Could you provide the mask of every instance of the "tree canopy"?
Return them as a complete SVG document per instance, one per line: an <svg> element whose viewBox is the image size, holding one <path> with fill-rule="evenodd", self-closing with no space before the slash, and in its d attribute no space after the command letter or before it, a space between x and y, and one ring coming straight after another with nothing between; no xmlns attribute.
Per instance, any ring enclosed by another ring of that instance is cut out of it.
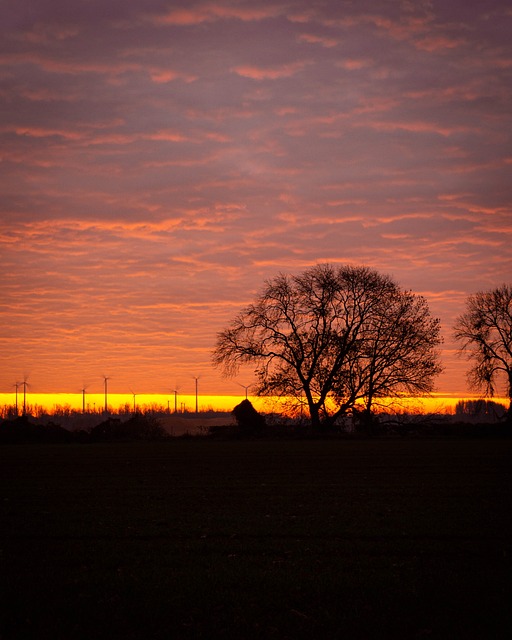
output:
<svg viewBox="0 0 512 640"><path fill-rule="evenodd" d="M425 298L403 290L389 277L367 267L320 265L310 268L298 275L280 274L266 282L255 302L241 311L228 328L218 334L216 346L212 356L214 365L221 367L226 375L235 375L241 365L254 364L258 395L275 395L294 399L297 404L307 404L313 427L333 424L338 417L353 409L361 401L369 414L376 399L386 396L422 394L432 391L434 378L441 370L437 348L441 344L439 320L431 317Z"/></svg>
<svg viewBox="0 0 512 640"><path fill-rule="evenodd" d="M503 386L509 400L509 417L511 412L512 400L512 285L505 284L490 291L477 293L468 297L466 303L466 311L457 318L454 328L454 336L461 344L460 352L466 353L472 365L468 373L468 381L473 388L481 390L487 395L494 396L498 387Z"/></svg>

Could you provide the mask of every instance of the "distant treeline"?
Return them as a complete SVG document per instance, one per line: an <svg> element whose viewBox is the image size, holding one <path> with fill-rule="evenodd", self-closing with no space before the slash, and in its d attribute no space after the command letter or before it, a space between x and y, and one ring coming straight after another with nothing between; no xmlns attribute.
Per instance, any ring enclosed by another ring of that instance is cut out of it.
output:
<svg viewBox="0 0 512 640"><path fill-rule="evenodd" d="M86 443L132 441L154 441L167 439L169 436L159 423L157 418L147 415L135 414L124 421L119 418L109 417L89 429L85 428L73 430L67 429L53 422L45 424L35 421L27 416L23 416L10 420L3 420L0 424L0 443L21 443L26 442L55 443Z"/></svg>
<svg viewBox="0 0 512 640"><path fill-rule="evenodd" d="M25 414L38 419L47 417L66 418L70 418L84 415L101 416L105 414L103 407L92 408L88 407L85 411L72 406L68 404L57 404L51 409L38 404L27 404ZM169 415L177 413L180 415L191 415L196 413L184 408L176 412L161 404L155 403L145 404L137 406L135 412L132 403L126 403L116 408L109 405L108 410L108 415L114 415L124 418L131 416L136 413L163 415ZM17 410L14 405L3 405L0 409L0 418L9 419L15 418L23 414L23 410L20 406ZM205 409L201 409L200 413L204 414L217 413L217 411L210 406ZM224 413L220 410L218 413Z"/></svg>
<svg viewBox="0 0 512 640"><path fill-rule="evenodd" d="M462 400L458 402L455 408L455 415L458 417L473 417L480 418L487 417L493 420L501 420L505 415L506 411L505 407L501 404L491 400L481 399L475 400Z"/></svg>
<svg viewBox="0 0 512 640"><path fill-rule="evenodd" d="M381 416L370 423L365 422L349 421L321 433L313 430L307 423L283 419L279 416L261 416L256 412L252 414L236 415L237 424L229 424L206 428L200 432L200 436L191 436L187 433L179 437L204 437L215 440L244 438L255 439L329 437L354 438L439 437L512 437L512 425L505 415L502 420L476 419L461 415L459 421L453 416L406 414ZM80 416L81 420L72 422L62 421L67 429L53 421L44 422L28 416L24 416L0 421L0 444L47 443L72 443L83 444L129 442L160 442L176 439L163 427L158 415L136 413L124 419L113 416L104 417L100 422L92 422L93 416Z"/></svg>

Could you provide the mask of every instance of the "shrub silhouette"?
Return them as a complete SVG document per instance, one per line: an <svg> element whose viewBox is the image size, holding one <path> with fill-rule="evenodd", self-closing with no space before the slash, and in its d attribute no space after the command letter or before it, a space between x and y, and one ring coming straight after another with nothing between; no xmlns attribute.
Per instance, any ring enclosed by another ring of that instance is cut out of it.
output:
<svg viewBox="0 0 512 640"><path fill-rule="evenodd" d="M71 442L75 440L74 434L59 426L51 422L46 425L42 425L31 422L27 416L22 416L12 420L7 420L0 424L0 443L20 443L24 442L43 443L60 443Z"/></svg>
<svg viewBox="0 0 512 640"><path fill-rule="evenodd" d="M263 416L259 414L248 399L245 399L233 409L233 414L237 422L239 429L245 433L251 433L259 431L265 427L265 420Z"/></svg>
<svg viewBox="0 0 512 640"><path fill-rule="evenodd" d="M137 413L125 422L117 418L110 418L92 429L90 435L90 441L95 442L125 441L142 440L159 440L164 439L168 436L165 431L161 426L157 419L152 416Z"/></svg>

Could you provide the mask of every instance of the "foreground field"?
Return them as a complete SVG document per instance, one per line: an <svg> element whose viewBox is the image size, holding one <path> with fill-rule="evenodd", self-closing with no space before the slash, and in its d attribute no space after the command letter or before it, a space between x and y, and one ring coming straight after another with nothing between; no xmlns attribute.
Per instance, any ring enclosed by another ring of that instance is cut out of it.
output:
<svg viewBox="0 0 512 640"><path fill-rule="evenodd" d="M8 446L0 447L0 498L1 640L105 638L326 638L510 638L512 631L512 440L418 440L275 442L218 442L177 440L160 444Z"/></svg>

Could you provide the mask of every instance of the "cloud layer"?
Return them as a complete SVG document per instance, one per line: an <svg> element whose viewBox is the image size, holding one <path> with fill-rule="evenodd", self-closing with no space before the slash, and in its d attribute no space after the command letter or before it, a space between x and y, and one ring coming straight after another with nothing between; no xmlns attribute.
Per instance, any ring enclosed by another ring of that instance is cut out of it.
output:
<svg viewBox="0 0 512 640"><path fill-rule="evenodd" d="M123 392L135 384L140 391L161 393L179 383L192 391L192 376L202 374L205 393L237 393L237 384L223 381L208 363L216 333L255 295L265 279L281 271L295 272L322 261L369 265L394 276L402 286L425 295L445 330L444 373L438 384L443 393L466 393L465 363L456 357L449 332L469 293L510 281L512 234L512 112L512 11L505 0L480 3L430 1L262 2L93 1L86 3L43 0L24 0L5 9L0 46L1 153L0 192L1 343L3 358L0 385L5 392L27 372L38 391L80 391L85 381L101 387L101 374L111 375L113 391Z"/></svg>

